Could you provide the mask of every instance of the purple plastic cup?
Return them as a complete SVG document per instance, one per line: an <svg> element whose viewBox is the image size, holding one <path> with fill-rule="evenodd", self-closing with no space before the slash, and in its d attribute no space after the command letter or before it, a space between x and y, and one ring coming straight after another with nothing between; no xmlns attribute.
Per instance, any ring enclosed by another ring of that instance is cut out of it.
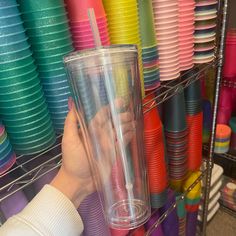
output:
<svg viewBox="0 0 236 236"><path fill-rule="evenodd" d="M18 213L25 208L25 207L28 203L28 201L23 191L20 190L18 191L4 200L0 203L0 209L2 212L6 220L12 216ZM17 189L16 185L14 188ZM14 190L13 188L12 190Z"/></svg>
<svg viewBox="0 0 236 236"><path fill-rule="evenodd" d="M152 226L153 225L156 223L160 216L160 215L158 211L154 214L153 214L149 220L145 225L146 230L148 231ZM154 236L164 236L163 229L162 231L162 226L160 225L149 235Z"/></svg>
<svg viewBox="0 0 236 236"><path fill-rule="evenodd" d="M196 235L197 225L197 221L198 211L194 212L191 212L187 213L186 231L186 236L194 236Z"/></svg>
<svg viewBox="0 0 236 236"><path fill-rule="evenodd" d="M91 194L80 204L78 211L82 219L84 226L84 230L83 235L86 236L110 236L110 232L104 217L101 204L99 198L98 194L99 193L95 192Z"/></svg>
<svg viewBox="0 0 236 236"><path fill-rule="evenodd" d="M179 235L178 234L179 230L178 221L177 211L176 208L175 208L162 223L162 227L164 235L173 236ZM159 211L161 215L165 213L171 206L174 202L175 204L175 196L174 191L170 190L168 192L168 200L165 205L161 208L160 207Z"/></svg>

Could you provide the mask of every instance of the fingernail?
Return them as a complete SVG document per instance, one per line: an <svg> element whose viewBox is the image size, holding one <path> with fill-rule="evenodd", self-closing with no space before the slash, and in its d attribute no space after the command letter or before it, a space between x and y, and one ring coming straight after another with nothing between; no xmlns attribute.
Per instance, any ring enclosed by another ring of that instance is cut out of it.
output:
<svg viewBox="0 0 236 236"><path fill-rule="evenodd" d="M69 111L72 109L73 105L73 101L72 97L69 97L68 100L68 107Z"/></svg>

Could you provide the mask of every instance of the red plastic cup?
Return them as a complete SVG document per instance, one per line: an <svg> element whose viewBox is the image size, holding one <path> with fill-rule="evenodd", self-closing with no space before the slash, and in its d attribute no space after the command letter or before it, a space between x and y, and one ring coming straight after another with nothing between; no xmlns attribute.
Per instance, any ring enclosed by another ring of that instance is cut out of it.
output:
<svg viewBox="0 0 236 236"><path fill-rule="evenodd" d="M88 9L93 7L96 18L105 17L105 11L103 5L102 0L95 0L97 1L91 0L82 1L74 0L66 0L67 9L70 21L84 21L89 19L88 16Z"/></svg>

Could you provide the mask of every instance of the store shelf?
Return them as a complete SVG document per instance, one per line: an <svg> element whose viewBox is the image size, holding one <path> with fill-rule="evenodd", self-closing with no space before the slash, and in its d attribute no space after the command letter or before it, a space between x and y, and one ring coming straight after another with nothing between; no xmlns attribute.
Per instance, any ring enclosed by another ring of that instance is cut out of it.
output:
<svg viewBox="0 0 236 236"><path fill-rule="evenodd" d="M224 211L230 215L231 215L236 218L236 211L233 210L229 208L224 205L223 204L221 200L219 201L220 203L220 209Z"/></svg>
<svg viewBox="0 0 236 236"><path fill-rule="evenodd" d="M163 214L160 217L149 229L145 234L145 236L150 236L156 228L158 228L161 224L169 215L177 206L180 202L184 201L187 194L188 193L194 188L196 184L200 182L202 180L206 173L207 169L203 169L201 174L196 180L196 181L192 183L192 184L181 196L176 202L172 204L170 208ZM135 230L129 235L131 236L135 234ZM157 213L155 211L151 214L153 214Z"/></svg>
<svg viewBox="0 0 236 236"><path fill-rule="evenodd" d="M202 64L191 69L186 72L181 74L181 75L178 79L169 81L167 82L161 82L161 86L159 87L154 91L149 94L152 94L156 96L153 99L148 102L143 104L143 106L147 106L151 108L145 110L145 113L149 111L158 105L162 103L170 98L176 94L179 90L187 87L192 83L199 79L201 74L205 72L211 68L218 65L219 60L216 58L215 60L210 63L204 64ZM154 100L156 101L156 105L150 106L150 105ZM187 77L186 76L187 73L191 75L191 72L195 72L191 76ZM197 67L199 69L197 73L194 71L196 70Z"/></svg>
<svg viewBox="0 0 236 236"><path fill-rule="evenodd" d="M61 165L61 135L57 137L56 144L52 147L44 151L39 154L32 156L18 156L15 165L7 172L0 176L0 202L2 201L16 192L24 188L33 183L41 177L53 170L57 168Z"/></svg>
<svg viewBox="0 0 236 236"><path fill-rule="evenodd" d="M236 155L230 154L231 153L226 153L222 154L214 153L214 157L215 156L226 159L231 161L236 162ZM208 145L203 145L203 149L204 151L208 151Z"/></svg>

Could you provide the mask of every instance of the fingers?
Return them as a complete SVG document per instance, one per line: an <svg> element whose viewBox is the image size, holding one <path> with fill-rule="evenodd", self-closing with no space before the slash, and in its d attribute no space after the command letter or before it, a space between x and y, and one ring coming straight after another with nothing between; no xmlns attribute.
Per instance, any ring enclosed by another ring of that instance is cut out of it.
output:
<svg viewBox="0 0 236 236"><path fill-rule="evenodd" d="M80 141L80 138L78 132L78 125L76 113L74 104L73 103L69 106L71 106L71 108L66 118L64 126L63 142L70 143L70 142L74 142L74 140Z"/></svg>
<svg viewBox="0 0 236 236"><path fill-rule="evenodd" d="M120 118L121 123L127 123L132 121L133 120L133 116L132 116L131 112L127 112L119 114L120 115L119 119Z"/></svg>
<svg viewBox="0 0 236 236"><path fill-rule="evenodd" d="M109 115L108 106L103 106L96 114L94 118L93 118L91 122L95 124L96 125L100 125L100 126L104 125L107 121L109 117Z"/></svg>

